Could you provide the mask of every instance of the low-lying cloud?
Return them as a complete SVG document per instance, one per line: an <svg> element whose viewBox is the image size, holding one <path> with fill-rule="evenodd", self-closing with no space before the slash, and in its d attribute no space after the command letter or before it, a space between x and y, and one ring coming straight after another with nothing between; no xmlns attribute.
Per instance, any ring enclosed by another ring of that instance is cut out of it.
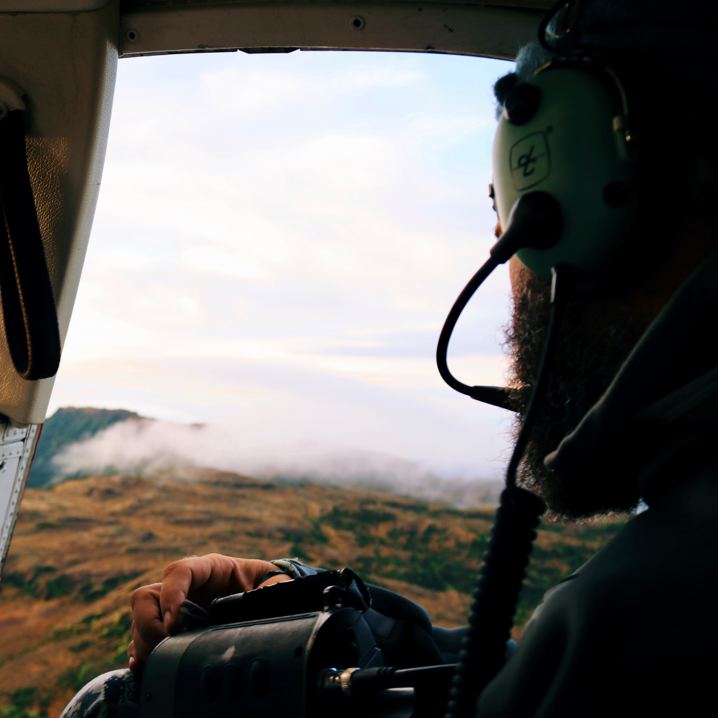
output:
<svg viewBox="0 0 718 718"><path fill-rule="evenodd" d="M86 440L74 443L52 460L58 471L55 483L74 476L113 473L136 473L149 476L185 466L206 467L239 473L260 479L292 481L305 481L342 486L355 486L414 496L423 499L445 501L460 507L466 507L481 503L495 503L501 488L501 481L489 479L443 478L418 463L387 454L319 442L307 441L284 445L256 447L245 444L235 431L223 426L207 425L183 425L141 418L120 422Z"/></svg>

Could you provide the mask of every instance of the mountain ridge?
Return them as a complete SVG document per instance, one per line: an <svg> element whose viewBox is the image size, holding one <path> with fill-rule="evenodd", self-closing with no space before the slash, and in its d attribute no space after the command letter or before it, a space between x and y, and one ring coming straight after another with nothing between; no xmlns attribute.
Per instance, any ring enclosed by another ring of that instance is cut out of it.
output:
<svg viewBox="0 0 718 718"><path fill-rule="evenodd" d="M122 409L103 409L91 407L64 407L59 409L44 422L42 430L28 480L28 487L40 487L50 485L57 475L57 470L52 463L53 458L71 444L86 440L119 421L146 419L135 412Z"/></svg>

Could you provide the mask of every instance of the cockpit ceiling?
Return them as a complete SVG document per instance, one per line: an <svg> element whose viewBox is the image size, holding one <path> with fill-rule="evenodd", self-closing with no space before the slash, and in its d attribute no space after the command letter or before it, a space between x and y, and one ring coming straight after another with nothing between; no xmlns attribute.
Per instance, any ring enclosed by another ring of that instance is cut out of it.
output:
<svg viewBox="0 0 718 718"><path fill-rule="evenodd" d="M203 0L119 0L121 24L119 57L242 50L249 52L290 52L294 50L342 50L431 52L513 59L519 47L532 40L543 12L552 5L552 0L495 0L487 4L474 0L457 0L447 3L435 1L395 0L391 2L340 0L333 2L310 0L226 0L222 3ZM86 13L112 5L118 0L0 0L0 13Z"/></svg>
<svg viewBox="0 0 718 718"><path fill-rule="evenodd" d="M195 0L173 2L162 0L121 0L120 57L162 54L242 50L248 52L290 52L296 49L312 50L410 51L443 53L512 59L520 46L534 39L540 18L552 0L496 0L490 4L459 0L451 3L406 1L361 1L317 2L310 0L287 2L272 0L209 3Z"/></svg>

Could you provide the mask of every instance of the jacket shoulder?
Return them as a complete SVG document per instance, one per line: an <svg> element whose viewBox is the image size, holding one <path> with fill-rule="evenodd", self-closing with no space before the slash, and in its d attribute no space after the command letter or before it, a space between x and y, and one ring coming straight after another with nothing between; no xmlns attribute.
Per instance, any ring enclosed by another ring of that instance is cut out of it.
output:
<svg viewBox="0 0 718 718"><path fill-rule="evenodd" d="M481 718L520 716L575 716L579 705L581 715L614 715L619 706L645 714L668 715L671 704L683 714L691 700L698 706L709 699L710 674L717 668L713 647L718 639L718 621L714 616L713 602L718 586L718 514L697 502L694 506L679 502L662 509L652 509L632 519L619 535L575 574L548 592L513 656L483 694L479 705ZM661 687L654 694L640 686Z"/></svg>

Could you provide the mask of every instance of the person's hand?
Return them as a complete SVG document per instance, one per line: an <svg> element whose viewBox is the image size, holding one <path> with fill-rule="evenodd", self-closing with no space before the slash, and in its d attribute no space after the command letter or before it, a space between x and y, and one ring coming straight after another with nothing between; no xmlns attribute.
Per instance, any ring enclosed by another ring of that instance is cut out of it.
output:
<svg viewBox="0 0 718 718"><path fill-rule="evenodd" d="M172 563L164 570L161 582L139 588L132 594L131 605L133 618L132 629L132 640L128 647L129 668L134 673L139 673L154 647L164 638L177 632L181 625L180 609L185 598L200 604L206 603L215 598L257 588L257 583L266 573L278 569L275 565L263 560L235 558L216 554L209 554L204 556L186 558ZM291 579L286 575L276 575L263 582L262 587Z"/></svg>

